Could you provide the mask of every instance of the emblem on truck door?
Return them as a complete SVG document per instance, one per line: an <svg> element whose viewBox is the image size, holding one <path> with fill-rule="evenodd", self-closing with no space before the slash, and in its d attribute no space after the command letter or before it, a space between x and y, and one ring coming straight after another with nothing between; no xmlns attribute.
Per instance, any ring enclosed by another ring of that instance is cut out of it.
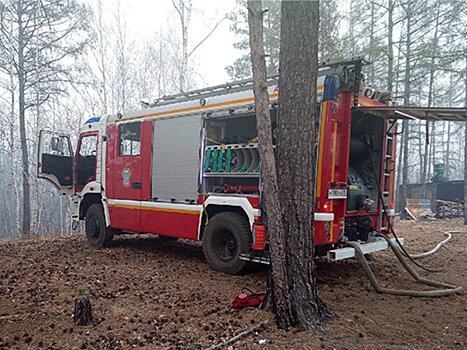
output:
<svg viewBox="0 0 467 350"><path fill-rule="evenodd" d="M131 175L131 173L130 169L126 168L124 170L123 168L122 175L123 181L123 185L125 188L129 187Z"/></svg>

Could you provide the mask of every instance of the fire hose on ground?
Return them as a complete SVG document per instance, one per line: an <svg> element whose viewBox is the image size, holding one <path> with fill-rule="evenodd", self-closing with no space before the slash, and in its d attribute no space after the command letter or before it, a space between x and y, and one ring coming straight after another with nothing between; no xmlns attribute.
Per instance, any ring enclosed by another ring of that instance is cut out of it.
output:
<svg viewBox="0 0 467 350"><path fill-rule="evenodd" d="M404 257L400 248L393 243L389 238L384 235L378 235L386 240L388 244L402 265L417 282L423 284L434 287L443 288L443 289L428 291L403 290L397 289L391 289L382 287L378 282L366 259L364 254L360 247L359 243L350 241L346 243L354 249L358 260L362 266L373 287L378 293L382 293L396 295L418 297L439 297L451 295L461 292L463 288L441 282L439 282L428 279L422 277L412 268Z"/></svg>
<svg viewBox="0 0 467 350"><path fill-rule="evenodd" d="M463 289L461 286L456 286L445 283L435 281L421 277L409 264L407 258L418 267L429 272L438 272L442 271L446 268L449 261L453 259L454 254L447 260L442 268L435 269L426 267L418 263L416 260L417 259L429 256L435 253L451 239L453 233L458 234L465 234L466 232L453 231L451 232L446 232L447 238L441 242L431 250L423 253L413 255L408 253L401 243L395 232L390 219L387 214L388 211L383 198L379 182L376 181L378 192L378 197L383 209L383 214L386 218L388 225L389 232L393 235L397 243L397 245L392 242L386 235L377 235L385 240L401 264L417 282L426 285L443 289L423 291L392 289L381 287L370 267L360 246L357 242L348 241L347 244L354 248L358 260L362 266L374 289L379 293L417 297L441 297L461 293ZM373 158L372 152L373 150L369 138L366 141L369 148L370 158L374 175L377 180L378 177Z"/></svg>
<svg viewBox="0 0 467 350"><path fill-rule="evenodd" d="M452 231L454 232L444 232L444 235L447 236L444 240L440 242L431 250L423 253L417 254L410 254L410 256L414 259L418 259L430 256L434 254L439 251L439 249L452 239L452 233L464 233L462 232Z"/></svg>

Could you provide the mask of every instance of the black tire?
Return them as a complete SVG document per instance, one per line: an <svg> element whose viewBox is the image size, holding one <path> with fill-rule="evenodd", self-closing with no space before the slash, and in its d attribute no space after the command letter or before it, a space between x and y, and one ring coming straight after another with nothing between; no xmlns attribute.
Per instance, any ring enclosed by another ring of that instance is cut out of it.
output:
<svg viewBox="0 0 467 350"><path fill-rule="evenodd" d="M113 230L106 227L104 215L102 207L100 204L92 204L88 209L86 213L85 222L85 230L88 241L94 246L98 248L104 248L110 246L113 238Z"/></svg>
<svg viewBox="0 0 467 350"><path fill-rule="evenodd" d="M241 273L248 265L248 261L240 260L240 254L247 254L251 251L252 236L248 220L243 216L235 212L221 212L209 220L205 228L202 241L203 251L208 263L216 270L233 275Z"/></svg>

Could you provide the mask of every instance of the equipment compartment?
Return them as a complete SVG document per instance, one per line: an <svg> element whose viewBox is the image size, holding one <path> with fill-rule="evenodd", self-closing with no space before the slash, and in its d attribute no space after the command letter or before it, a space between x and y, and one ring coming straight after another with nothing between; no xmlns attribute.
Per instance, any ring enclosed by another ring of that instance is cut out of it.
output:
<svg viewBox="0 0 467 350"><path fill-rule="evenodd" d="M203 189L205 193L254 194L259 194L260 188L260 163L257 140L256 125L256 115L251 113L246 115L219 117L205 120L205 133L202 170L203 174Z"/></svg>
<svg viewBox="0 0 467 350"><path fill-rule="evenodd" d="M376 117L372 115L359 112L354 112L352 116L348 179L349 191L347 202L347 213L353 213L361 211L366 212L376 212L378 208L378 183L381 178L381 159L383 150L384 120Z"/></svg>

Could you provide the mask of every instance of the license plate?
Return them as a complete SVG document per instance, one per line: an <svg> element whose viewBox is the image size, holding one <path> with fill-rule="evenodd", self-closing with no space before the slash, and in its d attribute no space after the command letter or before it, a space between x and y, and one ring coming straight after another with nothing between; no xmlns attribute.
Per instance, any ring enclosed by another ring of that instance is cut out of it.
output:
<svg viewBox="0 0 467 350"><path fill-rule="evenodd" d="M347 189L328 189L328 199L346 199L347 197Z"/></svg>

